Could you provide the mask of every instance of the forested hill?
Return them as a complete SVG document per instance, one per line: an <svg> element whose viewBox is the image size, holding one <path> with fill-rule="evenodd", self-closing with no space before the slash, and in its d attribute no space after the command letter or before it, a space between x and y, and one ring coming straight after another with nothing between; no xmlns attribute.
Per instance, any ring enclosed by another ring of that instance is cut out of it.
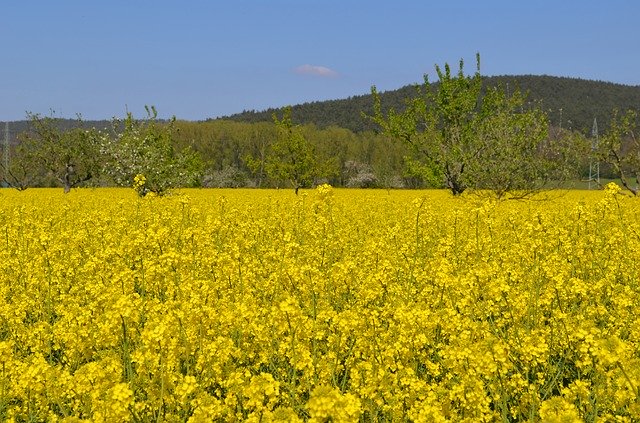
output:
<svg viewBox="0 0 640 423"><path fill-rule="evenodd" d="M494 86L499 84L511 91L517 88L529 93L528 100L541 102L542 108L547 111L552 125L575 129L587 133L591 130L595 117L601 130L608 126L611 114L614 109L624 110L640 108L640 86L631 86L606 82L563 77L526 75L521 76L499 76L485 77L485 86ZM292 116L296 123L314 123L320 128L335 126L346 128L356 132L374 128L372 123L362 117L362 113L371 114L373 102L370 94L343 99L313 102L292 106ZM383 92L381 96L383 108L402 109L406 98L415 96L416 89L413 84L396 90ZM272 121L273 113L281 114L283 109L272 108L262 111L247 111L223 118L245 122Z"/></svg>

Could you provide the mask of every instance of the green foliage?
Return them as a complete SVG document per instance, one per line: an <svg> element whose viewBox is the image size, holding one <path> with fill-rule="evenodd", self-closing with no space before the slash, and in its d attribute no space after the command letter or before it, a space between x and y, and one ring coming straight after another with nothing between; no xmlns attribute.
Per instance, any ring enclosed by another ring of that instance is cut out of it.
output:
<svg viewBox="0 0 640 423"><path fill-rule="evenodd" d="M374 85L371 90L374 100L374 114L372 118L382 129L384 133L407 144L413 152L412 170L419 169L422 174L441 174L447 187L455 194L463 193L468 185L465 169L480 152L483 146L480 139L476 135L478 120L478 111L477 104L482 86L479 69L473 77L464 76L464 65L461 60L458 75L452 76L449 65L445 64L444 70L436 66L439 82L437 90L432 91L426 75L423 87L417 89L417 96L407 101L406 109L401 112L391 109L386 116L382 110L381 99Z"/></svg>
<svg viewBox="0 0 640 423"><path fill-rule="evenodd" d="M638 139L638 129L640 124L638 111L633 110L629 110L625 113L621 114L617 111L613 112L610 129L600 138L598 147L595 151L596 158L603 161L611 166L616 176L620 179L623 186L634 195L638 195L640 191L640 139ZM635 179L635 185L632 183Z"/></svg>
<svg viewBox="0 0 640 423"><path fill-rule="evenodd" d="M176 121L175 143L179 146L189 146L200 155L205 163L205 176L203 182L204 186L235 186L268 187L281 186L283 182L290 183L288 179L282 179L279 175L267 174L267 157L271 156L270 160L274 160L272 146L283 134L274 122L249 123L220 120L197 122ZM364 185L368 187L389 186L397 187L421 185L406 184L402 177L403 167L403 157L407 155L407 148L400 143L388 143L383 135L372 132L355 133L347 129L335 127L321 129L311 124L293 126L294 131L304 138L313 152L315 167L312 183L327 182L334 186L359 186ZM350 163L358 163L376 175L376 182L372 183L370 179L363 184L348 181L356 176ZM292 111L290 121L295 120Z"/></svg>
<svg viewBox="0 0 640 423"><path fill-rule="evenodd" d="M437 167L431 165L425 164L418 160L410 156L406 156L404 160L405 166L404 174L406 178L414 179L423 183L429 187L438 188L442 188L443 186L442 182L444 178L443 175Z"/></svg>
<svg viewBox="0 0 640 423"><path fill-rule="evenodd" d="M108 150L110 159L107 166L108 173L117 185L124 186L135 186L141 195L151 192L162 195L170 188L195 186L199 185L202 174L202 162L199 156L188 147L179 150L174 143L175 118L166 123L157 122L157 112L152 108L148 111L148 118L142 121L133 118L132 114L128 113L123 123L123 128L109 144ZM143 175L143 183L133 181L139 175ZM121 126L119 121L114 121L114 128Z"/></svg>
<svg viewBox="0 0 640 423"><path fill-rule="evenodd" d="M490 87L481 98L481 109L475 129L479 142L479 149L476 156L469 160L468 174L472 178L467 182L473 189L492 190L499 197L512 193L526 194L533 190L537 190L546 186L553 177L559 177L558 173L554 171L554 156L542 154L553 147L548 142L548 123L546 114L535 105L525 110L525 96L518 90L509 96L503 87Z"/></svg>
<svg viewBox="0 0 640 423"><path fill-rule="evenodd" d="M78 126L68 131L60 130L60 120L50 117L42 117L37 114L30 114L31 130L21 134L21 142L11 163L9 171L10 179L9 184L19 189L24 189L37 179L51 179L54 183L63 185L65 193L73 188L97 179L100 174L103 160L99 132L94 129L84 129L80 117Z"/></svg>
<svg viewBox="0 0 640 423"><path fill-rule="evenodd" d="M413 155L407 159L410 174L421 175L428 181L441 176L445 185L455 196L470 188L477 190L490 190L500 197L513 192L527 193L545 186L551 178L558 177L563 172L555 171L561 167L553 151L556 146L547 142L548 121L545 113L535 104L526 105L526 97L517 89L511 95L502 87L491 87L483 92L479 55L476 72L470 76L464 74L464 62L460 61L458 72L454 75L447 63L443 69L436 65L438 84L431 85L426 76L422 87L417 88L417 96L407 101L407 107L399 113L393 108L386 114L382 111L381 97L373 86L374 112L372 118L388 136L403 142L411 148Z"/></svg>
<svg viewBox="0 0 640 423"><path fill-rule="evenodd" d="M244 161L251 174L253 174L256 179L256 186L261 187L264 180L267 176L266 172L267 152L266 146L264 149L260 149L256 155L248 154L244 155Z"/></svg>
<svg viewBox="0 0 640 423"><path fill-rule="evenodd" d="M249 123L220 120L199 122L175 121L174 143L180 148L189 147L201 157L205 168L203 182L203 186L253 186L262 187L268 185L267 176L264 168L268 148L276 140L277 132L273 122Z"/></svg>
<svg viewBox="0 0 640 423"><path fill-rule="evenodd" d="M308 142L298 128L294 127L291 118L291 108L286 108L282 118L280 121L276 115L272 116L278 130L278 138L270 147L266 160L265 169L268 176L273 179L277 180L290 182L297 194L299 189L311 185L317 173L316 163L313 146Z"/></svg>
<svg viewBox="0 0 640 423"><path fill-rule="evenodd" d="M14 188L20 191L26 190L28 188L35 185L44 178L40 169L38 169L38 165L34 155L31 153L30 149L26 148L25 143L22 143L10 151L11 159L8 163L8 167L6 170L4 163L0 163L0 167L3 175L3 185Z"/></svg>

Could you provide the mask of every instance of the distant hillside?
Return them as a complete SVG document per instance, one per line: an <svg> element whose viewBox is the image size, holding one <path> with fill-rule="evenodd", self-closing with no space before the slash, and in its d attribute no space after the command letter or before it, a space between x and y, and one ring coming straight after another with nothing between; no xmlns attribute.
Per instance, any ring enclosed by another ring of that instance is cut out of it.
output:
<svg viewBox="0 0 640 423"><path fill-rule="evenodd" d="M594 118L598 119L598 125L601 130L608 126L612 110L640 109L640 86L630 86L606 82L563 77L526 75L520 76L501 76L485 77L485 86L492 86L501 84L509 90L518 87L529 94L529 100L541 102L543 108L548 112L550 120L553 125L587 132L591 130ZM362 112L372 114L372 96L368 94L343 99L305 103L291 106L294 120L299 123L313 123L320 127L338 126L357 132L375 128L372 124L362 117ZM409 85L399 89L382 93L383 108L394 108L399 111L403 108L405 99L415 95L415 86ZM283 108L272 108L262 111L247 111L222 118L245 122L271 121L273 112L280 114Z"/></svg>

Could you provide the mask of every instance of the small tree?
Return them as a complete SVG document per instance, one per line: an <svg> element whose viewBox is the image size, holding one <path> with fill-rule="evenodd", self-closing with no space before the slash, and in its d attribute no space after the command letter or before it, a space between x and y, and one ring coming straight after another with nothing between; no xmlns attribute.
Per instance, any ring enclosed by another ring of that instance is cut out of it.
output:
<svg viewBox="0 0 640 423"><path fill-rule="evenodd" d="M483 92L480 71L480 59L478 54L476 72L471 76L464 75L464 64L461 59L457 74L453 76L447 63L443 69L437 66L438 83L432 86L425 75L423 87L417 89L418 96L408 102L406 110L399 112L391 109L386 116L382 111L380 97L374 85L372 92L374 99L374 120L382 129L384 133L407 144L413 150L413 156L410 160L412 174L424 175L425 180L441 179L446 187L456 196L469 188L493 190L499 197L510 191L535 189L544 186L543 180L550 175L547 161L542 166L548 125L546 115L537 107L525 108L525 97L517 90L509 96L500 86Z"/></svg>
<svg viewBox="0 0 640 423"><path fill-rule="evenodd" d="M115 139L111 141L108 148L110 159L107 165L107 171L117 185L126 186L134 186L140 195L144 197L149 191L162 196L170 188L198 185L202 176L202 163L198 155L189 148L178 150L174 147L173 134L175 127L175 118L166 123L157 122L157 111L153 108L147 108L148 118L143 121L135 120L130 112L122 124L116 120L113 128L123 127L122 132L117 133Z"/></svg>
<svg viewBox="0 0 640 423"><path fill-rule="evenodd" d="M278 136L276 140L270 147L266 158L265 169L268 176L274 180L287 181L291 183L297 195L300 188L310 186L316 174L316 165L313 148L298 129L293 124L291 118L291 108L287 107L280 121L274 113L273 118L278 131Z"/></svg>
<svg viewBox="0 0 640 423"><path fill-rule="evenodd" d="M14 188L20 191L25 190L34 184L38 179L42 179L43 175L39 168L34 156L33 152L27 149L25 145L18 145L12 151L12 160L8 163L6 169L4 163L0 164L3 175L3 182L6 186Z"/></svg>
<svg viewBox="0 0 640 423"><path fill-rule="evenodd" d="M631 110L621 115L618 111L614 111L610 128L600 139L598 147L595 152L598 159L610 164L615 174L619 177L624 188L636 196L640 193L640 139L638 139L638 120L639 116L637 111ZM635 178L635 187L632 183Z"/></svg>
<svg viewBox="0 0 640 423"><path fill-rule="evenodd" d="M31 130L20 135L20 144L17 149L10 173L14 177L9 182L20 189L24 189L33 180L40 176L49 176L61 184L66 194L73 188L89 181L100 174L102 162L100 139L98 132L94 129L84 129L82 119L78 117L78 127L65 131L61 129L61 120L49 117L42 117L37 114L29 114L31 122Z"/></svg>
<svg viewBox="0 0 640 423"><path fill-rule="evenodd" d="M546 142L548 138L548 123L546 114L539 108L535 106L525 111L525 96L517 89L509 96L502 87L493 87L486 90L482 98L476 126L476 134L480 148L475 158L469 161L469 186L475 189L491 190L499 197L515 192L526 194L544 187L556 173L553 169L553 155L546 155L551 145Z"/></svg>

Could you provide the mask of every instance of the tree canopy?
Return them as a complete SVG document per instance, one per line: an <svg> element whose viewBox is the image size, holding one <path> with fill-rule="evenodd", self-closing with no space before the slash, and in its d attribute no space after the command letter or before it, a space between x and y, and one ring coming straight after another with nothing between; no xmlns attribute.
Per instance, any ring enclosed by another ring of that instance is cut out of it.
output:
<svg viewBox="0 0 640 423"><path fill-rule="evenodd" d="M147 120L137 120L129 113L123 123L123 130L116 133L115 137L106 143L108 156L106 161L108 174L117 185L124 186L134 186L142 196L150 192L161 194L171 188L199 185L202 174L202 163L199 156L188 147L178 149L174 140L175 119L163 124L156 122L157 114L155 108L149 108ZM119 122L115 121L114 127L120 127Z"/></svg>
<svg viewBox="0 0 640 423"><path fill-rule="evenodd" d="M526 104L526 97L518 89L508 93L501 85L483 90L483 81L480 72L480 58L478 54L475 74L469 75L464 74L464 62L460 61L457 73L452 73L449 65L437 66L438 84L430 84L426 76L422 87L417 88L416 95L408 100L405 109L399 112L394 109L385 114L382 109L381 98L374 85L372 92L374 107L373 121L377 123L385 134L404 143L412 149L414 159L429 178L441 178L445 186L456 196L469 188L491 190L501 197L508 192L526 193L541 188L552 178L556 178L561 174L553 170L565 163L556 161L553 154L545 154L555 146L545 142L548 137L548 122L546 114L535 104Z"/></svg>
<svg viewBox="0 0 640 423"><path fill-rule="evenodd" d="M640 116L637 110L629 110L624 113L614 112L611 126L601 138L598 144L594 149L595 158L611 166L615 175L619 178L623 186L635 196L640 194L640 140L638 131L640 127Z"/></svg>

